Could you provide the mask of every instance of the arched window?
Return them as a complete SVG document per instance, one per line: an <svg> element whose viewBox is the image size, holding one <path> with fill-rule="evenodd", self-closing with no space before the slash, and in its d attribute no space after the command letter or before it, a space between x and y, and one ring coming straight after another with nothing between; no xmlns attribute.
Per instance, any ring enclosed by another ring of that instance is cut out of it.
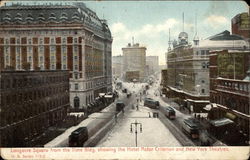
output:
<svg viewBox="0 0 250 160"><path fill-rule="evenodd" d="M78 96L74 97L74 108L79 108L80 100Z"/></svg>

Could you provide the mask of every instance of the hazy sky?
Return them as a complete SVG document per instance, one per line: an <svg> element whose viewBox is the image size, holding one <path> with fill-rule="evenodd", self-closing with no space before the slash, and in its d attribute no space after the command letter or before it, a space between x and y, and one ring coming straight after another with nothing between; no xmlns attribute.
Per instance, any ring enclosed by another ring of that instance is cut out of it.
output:
<svg viewBox="0 0 250 160"><path fill-rule="evenodd" d="M184 19L185 23L184 27L184 31L188 33L189 37L189 41L192 41L195 34L195 16L197 13L197 26L198 36L203 39L226 30L231 31L231 19L236 15L243 12L248 12L249 9L247 5L244 1L81 1L85 2L86 6L95 11L100 19L104 18L107 19L113 38L113 55L118 55L122 54L121 48L132 42L132 36L135 40L135 43L139 43L147 47L146 55L155 55L159 56L160 64L165 64L165 54L168 48L169 28L171 29L171 40L177 39L178 35L182 30L182 13L185 13ZM56 1L59 3L63 1Z"/></svg>
<svg viewBox="0 0 250 160"><path fill-rule="evenodd" d="M100 18L104 18L108 20L108 23L112 33L113 39L113 55L123 54L121 48L126 46L130 42L132 41L132 36L134 36L135 41L147 47L147 55L155 55L159 56L160 64L165 64L165 53L168 47L169 27L171 31L171 40L177 39L178 35L182 30L182 15L184 11L184 30L189 34L189 40L192 41L195 34L195 16L197 12L197 28L198 36L203 39L226 30L231 31L231 19L239 13L248 12L248 5L243 1L176 1L138 1L134 2L130 1L109 1L111 2L104 1L86 2L87 6L95 11Z"/></svg>

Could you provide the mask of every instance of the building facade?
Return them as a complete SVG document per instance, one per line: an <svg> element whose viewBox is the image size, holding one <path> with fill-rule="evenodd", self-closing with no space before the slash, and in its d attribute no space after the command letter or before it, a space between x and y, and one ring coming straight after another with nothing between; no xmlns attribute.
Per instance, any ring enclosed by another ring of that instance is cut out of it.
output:
<svg viewBox="0 0 250 160"><path fill-rule="evenodd" d="M0 105L0 115L1 119L0 128L0 147L20 147L29 146L28 144L33 138L42 133L50 126L54 125L62 120L66 117L69 106L69 86L68 71L61 71L56 70L52 71L1 71L0 78L0 84L1 82L0 91Z"/></svg>
<svg viewBox="0 0 250 160"><path fill-rule="evenodd" d="M112 74L114 78L121 78L122 73L123 61L123 56L119 55L120 56L113 56L112 59Z"/></svg>
<svg viewBox="0 0 250 160"><path fill-rule="evenodd" d="M250 17L249 13L245 12L240 14L239 14L232 18L231 23L231 28L232 34L240 35L241 36L245 38L249 41L250 41ZM250 7L249 10L250 12Z"/></svg>
<svg viewBox="0 0 250 160"><path fill-rule="evenodd" d="M223 118L228 118L235 122L236 128L233 128L240 133L241 133L240 138L244 138L244 141L249 141L249 138L250 104L250 54L249 50L224 50L220 51L214 51L210 53L210 102L213 103L212 108L211 107L208 116L210 120L217 120ZM237 140L240 141L240 139Z"/></svg>
<svg viewBox="0 0 250 160"><path fill-rule="evenodd" d="M231 35L229 31L225 31L215 35L208 38L204 40L199 41L198 39L194 39L194 43L193 46L189 44L187 40L189 36L184 32L180 33L178 44L175 40L173 43L173 50L169 51L167 55L168 75L168 84L164 90L168 93L164 93L169 97L178 97L181 101L186 100L183 102L191 111L198 112L202 112L205 105L209 103L209 51L213 50L222 49L238 49L243 50L249 48L249 43L239 36L235 35Z"/></svg>
<svg viewBox="0 0 250 160"><path fill-rule="evenodd" d="M148 74L149 75L150 75L154 74L159 71L159 57L157 56L146 56L146 64L148 67L148 72L147 70Z"/></svg>
<svg viewBox="0 0 250 160"><path fill-rule="evenodd" d="M87 104L91 102L102 92L112 91L112 74L111 61L112 55L111 51L112 39L110 31L105 20L99 19L96 14L82 3L77 3L73 5L28 5L14 4L10 6L2 6L0 10L0 60L1 58L0 70L4 70L10 68L17 70L70 70L70 103L72 108L84 108Z"/></svg>
<svg viewBox="0 0 250 160"><path fill-rule="evenodd" d="M138 75L136 74L132 74L138 72L139 74L137 81L143 81L145 77L146 59L146 47L140 46L139 43L133 44L131 46L130 42L127 47L122 48L123 54L123 78L130 81L130 77L126 77L126 75Z"/></svg>

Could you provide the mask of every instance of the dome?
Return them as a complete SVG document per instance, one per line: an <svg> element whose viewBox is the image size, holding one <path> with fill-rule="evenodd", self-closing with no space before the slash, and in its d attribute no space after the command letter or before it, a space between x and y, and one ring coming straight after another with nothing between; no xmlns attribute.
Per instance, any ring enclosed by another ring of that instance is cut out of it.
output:
<svg viewBox="0 0 250 160"><path fill-rule="evenodd" d="M181 40L187 40L188 38L188 34L185 32L181 32L178 37L180 41Z"/></svg>

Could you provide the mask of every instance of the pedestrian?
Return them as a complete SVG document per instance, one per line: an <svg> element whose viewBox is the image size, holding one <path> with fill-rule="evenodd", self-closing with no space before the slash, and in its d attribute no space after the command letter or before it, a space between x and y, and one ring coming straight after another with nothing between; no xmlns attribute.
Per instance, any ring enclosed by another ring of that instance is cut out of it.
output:
<svg viewBox="0 0 250 160"><path fill-rule="evenodd" d="M115 114L115 121L117 124L117 111Z"/></svg>

